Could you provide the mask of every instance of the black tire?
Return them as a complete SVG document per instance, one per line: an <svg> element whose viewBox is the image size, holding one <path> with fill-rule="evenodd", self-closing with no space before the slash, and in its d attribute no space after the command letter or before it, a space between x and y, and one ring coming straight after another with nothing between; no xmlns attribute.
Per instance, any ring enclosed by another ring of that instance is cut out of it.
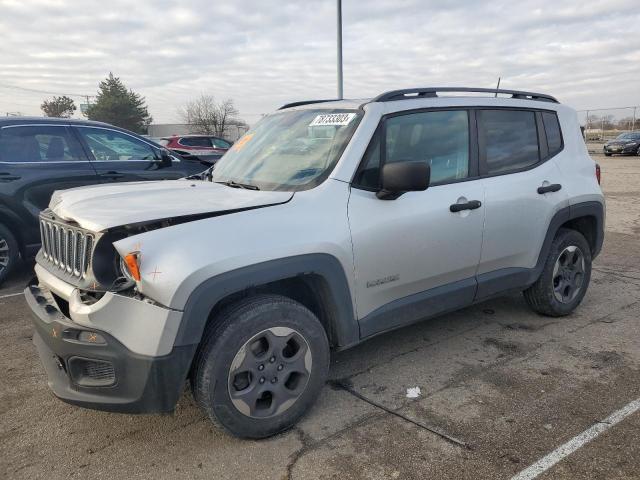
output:
<svg viewBox="0 0 640 480"><path fill-rule="evenodd" d="M610 153L604 153L604 155L608 157L612 156L612 154Z"/></svg>
<svg viewBox="0 0 640 480"><path fill-rule="evenodd" d="M574 230L561 228L556 235L552 243L549 254L541 274L536 283L523 292L525 300L534 311L543 315L557 317L568 315L580 304L590 283L592 258L590 246L582 234Z"/></svg>
<svg viewBox="0 0 640 480"><path fill-rule="evenodd" d="M195 359L191 375L191 386L194 397L213 422L222 426L235 436L256 439L271 436L290 428L307 412L318 397L328 375L330 351L326 333L321 323L313 313L301 304L286 297L277 295L257 295L237 302L225 308L215 317L203 336L202 342ZM237 397L232 400L232 390ZM283 404L280 399L288 399Z"/></svg>
<svg viewBox="0 0 640 480"><path fill-rule="evenodd" d="M8 228L3 224L0 223L0 286L11 272L15 266L19 258L19 247L15 238Z"/></svg>

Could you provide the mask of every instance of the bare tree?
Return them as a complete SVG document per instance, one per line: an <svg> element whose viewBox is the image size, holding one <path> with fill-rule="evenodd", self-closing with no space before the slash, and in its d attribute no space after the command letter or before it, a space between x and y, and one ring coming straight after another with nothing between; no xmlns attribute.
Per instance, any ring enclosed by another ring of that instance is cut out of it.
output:
<svg viewBox="0 0 640 480"><path fill-rule="evenodd" d="M227 99L221 102L216 102L213 96L204 94L194 100L189 101L179 112L185 123L189 125L192 132L200 134L213 135L224 137L227 129L232 124L236 124L239 120L237 119L238 111L235 107L233 100Z"/></svg>

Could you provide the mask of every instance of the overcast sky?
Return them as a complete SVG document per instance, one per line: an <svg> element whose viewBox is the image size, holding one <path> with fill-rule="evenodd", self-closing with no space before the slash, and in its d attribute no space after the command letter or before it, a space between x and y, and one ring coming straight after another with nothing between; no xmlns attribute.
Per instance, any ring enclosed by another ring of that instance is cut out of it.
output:
<svg viewBox="0 0 640 480"><path fill-rule="evenodd" d="M17 111L27 114L40 114L39 104L50 95L9 87L75 94L95 94L99 81L111 71L145 98L156 123L178 122L177 107L201 93L234 99L244 119L250 123L286 102L312 98L333 98L336 94L336 0L231 0L227 1L61 0L0 0L0 114ZM549 93L578 109L640 105L640 0L576 1L551 0L497 1L343 0L345 98L363 98L391 89L419 86L494 86L501 75L503 87Z"/></svg>

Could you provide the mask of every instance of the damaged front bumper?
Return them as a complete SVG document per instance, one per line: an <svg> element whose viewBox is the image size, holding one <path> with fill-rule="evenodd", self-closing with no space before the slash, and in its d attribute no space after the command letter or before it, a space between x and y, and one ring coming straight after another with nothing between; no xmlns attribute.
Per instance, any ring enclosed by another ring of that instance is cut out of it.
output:
<svg viewBox="0 0 640 480"><path fill-rule="evenodd" d="M23 292L31 310L35 329L33 340L46 371L49 385L55 395L63 401L88 408L127 413L171 412L182 392L196 345L172 346L182 313L177 312L133 298L109 293L91 305L83 304L75 288L58 280L41 267L36 266L39 284L30 286Z"/></svg>

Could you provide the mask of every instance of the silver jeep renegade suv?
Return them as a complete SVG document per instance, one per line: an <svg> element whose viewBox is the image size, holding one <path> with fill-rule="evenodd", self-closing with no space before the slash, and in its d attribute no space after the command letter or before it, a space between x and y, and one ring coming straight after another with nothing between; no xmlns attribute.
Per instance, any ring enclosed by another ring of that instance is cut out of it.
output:
<svg viewBox="0 0 640 480"><path fill-rule="evenodd" d="M571 313L583 299L589 284L592 263L602 246L605 210L597 166L587 153L575 112L548 95L506 90L424 88L387 92L371 100L317 101L289 104L258 122L214 167L197 178L86 187L56 193L40 219L42 242L36 266L37 281L24 291L36 325L34 339L54 394L66 402L86 407L119 412L172 412L188 380L194 397L209 416L237 436L259 438L290 428L311 406L328 376L330 350L346 349L372 336L511 291L522 291L531 308L543 315L562 316ZM476 96L451 94L457 91L481 93Z"/></svg>

